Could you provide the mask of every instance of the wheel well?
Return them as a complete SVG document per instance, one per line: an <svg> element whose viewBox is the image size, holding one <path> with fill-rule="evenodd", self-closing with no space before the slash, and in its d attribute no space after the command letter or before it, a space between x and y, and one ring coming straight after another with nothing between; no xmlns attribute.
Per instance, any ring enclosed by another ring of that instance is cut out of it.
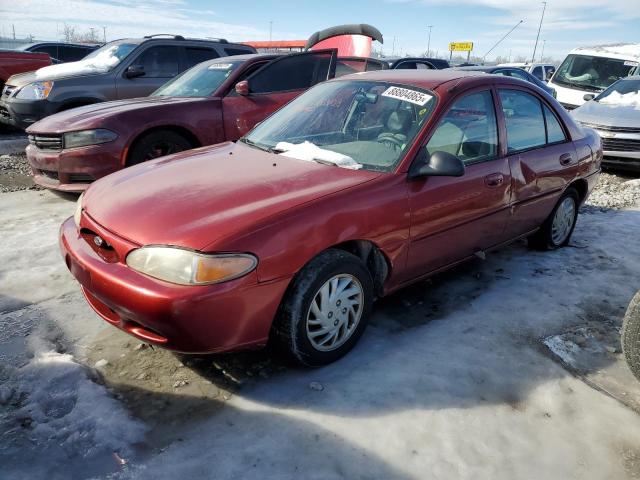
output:
<svg viewBox="0 0 640 480"><path fill-rule="evenodd" d="M336 245L330 248L340 249L353 254L361 259L371 274L374 285L375 292L377 296L383 296L383 285L389 274L389 266L388 261L385 255L376 245L369 241L363 240L352 240Z"/></svg>
<svg viewBox="0 0 640 480"><path fill-rule="evenodd" d="M97 100L93 100L85 99L87 100L82 100L72 101L68 103L63 104L59 109L58 112L60 112L79 107L84 106L91 105L97 103L101 103Z"/></svg>
<svg viewBox="0 0 640 480"><path fill-rule="evenodd" d="M196 148L201 146L201 144L197 137L190 131L187 129L179 126L171 125L165 125L163 126L158 126L144 131L137 135L131 143L127 153L126 163L128 163L130 153L137 143L145 136L158 131L170 131L180 135L187 139L191 145L192 148Z"/></svg>
<svg viewBox="0 0 640 480"><path fill-rule="evenodd" d="M579 179L571 183L569 187L573 187L578 193L579 197L579 203L582 204L586 198L588 191L588 184L586 180L582 179Z"/></svg>

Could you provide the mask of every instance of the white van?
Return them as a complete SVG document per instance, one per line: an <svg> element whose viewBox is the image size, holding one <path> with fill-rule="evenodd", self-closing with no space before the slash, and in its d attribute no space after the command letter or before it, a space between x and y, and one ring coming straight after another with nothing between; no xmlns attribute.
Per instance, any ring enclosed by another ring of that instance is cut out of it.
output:
<svg viewBox="0 0 640 480"><path fill-rule="evenodd" d="M572 109L585 103L584 95L589 94L598 94L620 78L636 73L640 62L640 44L615 44L576 48L569 53L548 84L556 90L558 100L566 109Z"/></svg>

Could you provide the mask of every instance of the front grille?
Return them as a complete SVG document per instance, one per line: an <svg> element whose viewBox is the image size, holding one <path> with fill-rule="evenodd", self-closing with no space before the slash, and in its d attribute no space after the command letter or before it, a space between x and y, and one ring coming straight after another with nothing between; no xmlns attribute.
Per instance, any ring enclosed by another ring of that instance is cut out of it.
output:
<svg viewBox="0 0 640 480"><path fill-rule="evenodd" d="M57 171L44 170L40 170L40 174L50 179L58 181L59 179L59 175Z"/></svg>
<svg viewBox="0 0 640 480"><path fill-rule="evenodd" d="M640 152L640 140L636 139L605 138L602 139L603 145L603 150L608 151L631 152Z"/></svg>
<svg viewBox="0 0 640 480"><path fill-rule="evenodd" d="M82 237L97 254L105 261L109 263L116 263L119 259L117 254L113 247L106 241L96 233L84 227L80 232Z"/></svg>
<svg viewBox="0 0 640 480"><path fill-rule="evenodd" d="M67 176L69 177L69 182L72 183L90 183L94 181L94 179L91 175L83 173L71 173Z"/></svg>
<svg viewBox="0 0 640 480"><path fill-rule="evenodd" d="M32 134L28 136L28 138L30 144L35 146L39 149L44 150L59 151L63 149L63 140L62 135L57 135L53 134L49 135L45 134Z"/></svg>
<svg viewBox="0 0 640 480"><path fill-rule="evenodd" d="M622 127L601 125L582 122L584 126L598 130L610 132L623 133L640 133L640 127Z"/></svg>
<svg viewBox="0 0 640 480"><path fill-rule="evenodd" d="M5 85L2 91L2 96L4 97L8 97L15 91L16 87L17 86L9 85Z"/></svg>

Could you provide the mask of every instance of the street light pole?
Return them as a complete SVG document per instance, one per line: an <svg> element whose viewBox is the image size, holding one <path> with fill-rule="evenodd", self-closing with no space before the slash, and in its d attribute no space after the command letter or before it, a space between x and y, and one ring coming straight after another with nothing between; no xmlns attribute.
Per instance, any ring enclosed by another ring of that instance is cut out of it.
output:
<svg viewBox="0 0 640 480"><path fill-rule="evenodd" d="M544 56L544 52L546 43L546 39L543 39L542 50L540 60L542 63Z"/></svg>
<svg viewBox="0 0 640 480"><path fill-rule="evenodd" d="M430 55L430 47L431 31L433 27L433 25L429 25L427 26L429 30L428 35L428 40L427 57L431 56Z"/></svg>
<svg viewBox="0 0 640 480"><path fill-rule="evenodd" d="M273 21L270 21L269 24L270 24L269 37L269 41L272 41L272 31Z"/></svg>
<svg viewBox="0 0 640 480"><path fill-rule="evenodd" d="M538 43L540 34L541 28L543 21L547 3L546 1L542 2L543 6L543 9L540 22L535 44L532 59L532 63L536 62L535 61L535 57Z"/></svg>

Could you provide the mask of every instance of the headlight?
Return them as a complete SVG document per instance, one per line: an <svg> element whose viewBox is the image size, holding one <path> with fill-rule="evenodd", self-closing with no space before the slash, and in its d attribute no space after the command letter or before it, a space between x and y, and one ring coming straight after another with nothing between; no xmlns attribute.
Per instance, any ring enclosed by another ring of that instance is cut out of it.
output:
<svg viewBox="0 0 640 480"><path fill-rule="evenodd" d="M27 85L20 89L16 95L16 98L23 99L39 100L46 99L49 95L54 85L54 81L39 81Z"/></svg>
<svg viewBox="0 0 640 480"><path fill-rule="evenodd" d="M64 148L70 148L100 144L114 141L118 136L116 133L106 129L96 129L94 130L88 130L65 133L64 136Z"/></svg>
<svg viewBox="0 0 640 480"><path fill-rule="evenodd" d="M82 193L79 197L76 203L76 208L73 216L74 220L75 223L78 228L80 227L80 223L82 208L82 202L84 193Z"/></svg>
<svg viewBox="0 0 640 480"><path fill-rule="evenodd" d="M149 276L165 281L182 285L196 285L220 283L240 277L249 273L257 266L257 258L248 254L204 254L174 247L156 246L150 246L134 250L126 257L126 264L132 269Z"/></svg>

